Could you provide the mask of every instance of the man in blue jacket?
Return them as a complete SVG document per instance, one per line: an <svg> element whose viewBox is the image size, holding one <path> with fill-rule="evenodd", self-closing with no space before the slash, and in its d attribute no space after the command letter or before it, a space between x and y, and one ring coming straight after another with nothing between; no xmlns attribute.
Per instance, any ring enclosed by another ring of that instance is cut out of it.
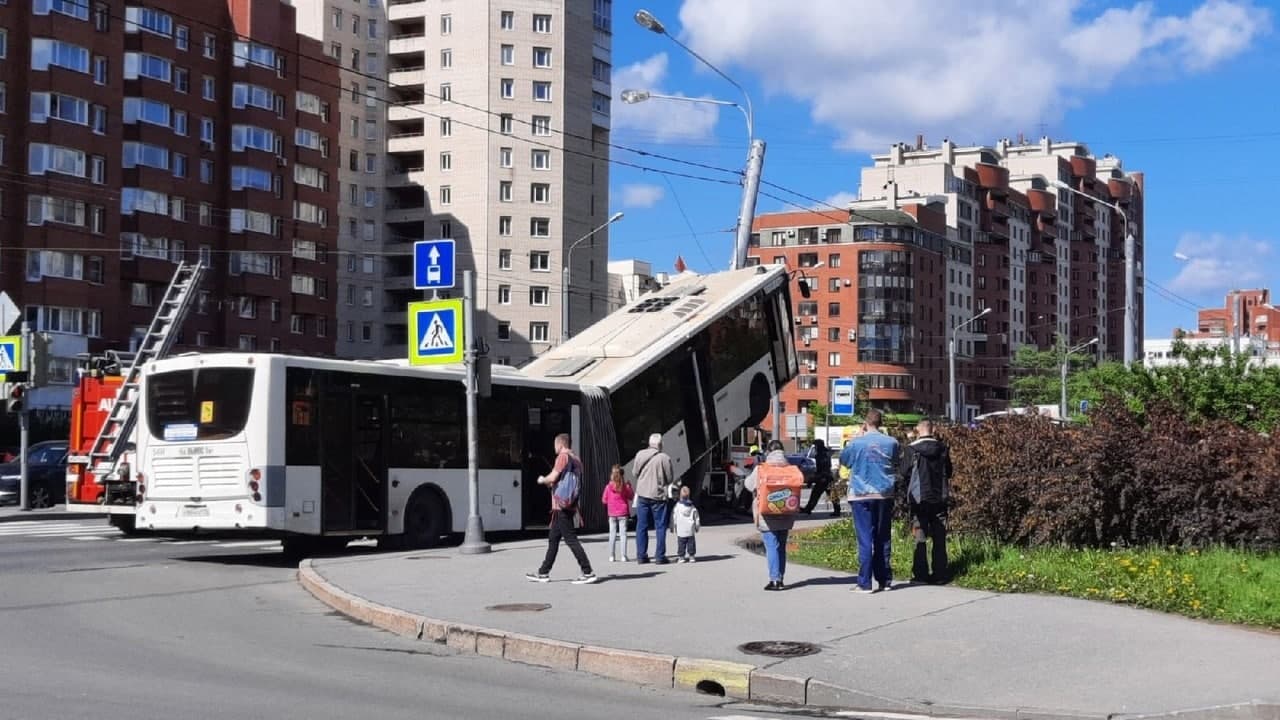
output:
<svg viewBox="0 0 1280 720"><path fill-rule="evenodd" d="M890 565L891 529L893 510L893 493L901 449L897 440L881 431L882 413L873 409L866 413L863 434L849 443L841 453L840 463L849 470L849 501L858 544L860 566L856 590L863 593L873 593L872 583L873 577L880 590L888 589L893 581Z"/></svg>

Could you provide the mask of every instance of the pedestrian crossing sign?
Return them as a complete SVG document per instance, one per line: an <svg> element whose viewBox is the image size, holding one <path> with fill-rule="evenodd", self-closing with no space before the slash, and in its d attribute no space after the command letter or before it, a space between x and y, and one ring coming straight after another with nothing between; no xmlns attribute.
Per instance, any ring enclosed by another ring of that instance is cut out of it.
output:
<svg viewBox="0 0 1280 720"><path fill-rule="evenodd" d="M20 372L25 370L23 359L23 344L21 335L0 336L0 382L4 382L5 372Z"/></svg>
<svg viewBox="0 0 1280 720"><path fill-rule="evenodd" d="M410 304L408 310L409 337L412 341L409 348L410 365L462 363L466 343L462 299L448 299L416 302Z"/></svg>

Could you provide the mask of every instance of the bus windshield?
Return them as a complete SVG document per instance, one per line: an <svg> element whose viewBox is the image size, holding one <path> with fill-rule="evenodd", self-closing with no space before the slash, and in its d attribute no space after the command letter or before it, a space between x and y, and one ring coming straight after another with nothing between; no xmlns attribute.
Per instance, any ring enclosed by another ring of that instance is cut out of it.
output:
<svg viewBox="0 0 1280 720"><path fill-rule="evenodd" d="M147 378L148 387L145 396L147 421L151 436L168 441L224 440L243 431L249 414L254 376L254 369L216 367L179 370L155 374Z"/></svg>

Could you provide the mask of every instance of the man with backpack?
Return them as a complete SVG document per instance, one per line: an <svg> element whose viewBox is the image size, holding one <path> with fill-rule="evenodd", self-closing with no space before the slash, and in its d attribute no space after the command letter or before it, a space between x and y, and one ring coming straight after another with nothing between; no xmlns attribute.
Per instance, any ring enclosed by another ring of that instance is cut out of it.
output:
<svg viewBox="0 0 1280 720"><path fill-rule="evenodd" d="M547 551L542 564L536 572L526 574L527 579L534 582L550 582L549 573L556 559L561 539L567 544L579 564L582 574L572 582L577 585L595 583L598 579L592 570L589 560L576 534L575 519L577 512L577 502L584 468L579 458L572 452L570 435L562 433L556 436L554 442L557 458L549 475L538 477L538 483L549 486L552 494L552 508Z"/></svg>
<svg viewBox="0 0 1280 720"><path fill-rule="evenodd" d="M948 558L946 548L946 516L952 465L947 445L933 436L935 429L932 420L920 420L916 428L917 438L906 447L900 475L902 481L907 484L909 502L915 540L912 581L926 583L945 583L949 578ZM932 541L932 573L928 561L927 544Z"/></svg>

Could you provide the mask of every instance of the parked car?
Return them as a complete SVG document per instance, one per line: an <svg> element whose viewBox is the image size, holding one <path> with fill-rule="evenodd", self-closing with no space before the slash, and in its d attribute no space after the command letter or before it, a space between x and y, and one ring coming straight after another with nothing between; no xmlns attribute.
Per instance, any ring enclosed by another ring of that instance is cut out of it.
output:
<svg viewBox="0 0 1280 720"><path fill-rule="evenodd" d="M787 460L791 465L799 467L802 472L806 486L811 485L814 481L816 473L816 465L813 456L811 447L809 450L803 453L795 453L787 454Z"/></svg>
<svg viewBox="0 0 1280 720"><path fill-rule="evenodd" d="M32 508L46 508L65 502L68 443L64 441L47 441L32 445L28 450L29 503ZM0 464L0 505L20 503L20 463L16 457L13 461Z"/></svg>

